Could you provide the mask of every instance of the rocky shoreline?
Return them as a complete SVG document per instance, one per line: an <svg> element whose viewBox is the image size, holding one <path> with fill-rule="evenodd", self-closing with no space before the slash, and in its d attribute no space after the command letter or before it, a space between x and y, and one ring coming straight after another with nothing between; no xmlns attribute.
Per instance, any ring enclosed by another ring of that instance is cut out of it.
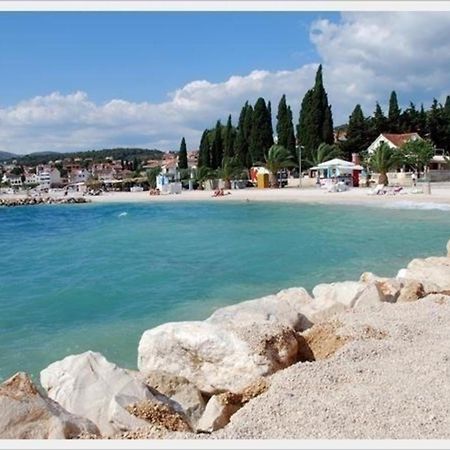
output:
<svg viewBox="0 0 450 450"><path fill-rule="evenodd" d="M52 204L82 204L89 203L92 201L84 197L40 197L34 197L16 198L10 199L0 198L0 206L6 207L27 206L31 205Z"/></svg>
<svg viewBox="0 0 450 450"><path fill-rule="evenodd" d="M303 288L286 289L277 294L221 308L204 321L167 323L143 332L138 349L138 372L120 368L100 354L92 352L69 356L48 366L39 374L42 388L35 386L27 374L20 372L0 385L0 439L38 439L55 438L75 439L236 438L426 438L450 438L450 393L447 384L450 368L450 240L446 255L413 260L393 278L379 277L370 273L362 273L360 280L318 285L309 293Z"/></svg>

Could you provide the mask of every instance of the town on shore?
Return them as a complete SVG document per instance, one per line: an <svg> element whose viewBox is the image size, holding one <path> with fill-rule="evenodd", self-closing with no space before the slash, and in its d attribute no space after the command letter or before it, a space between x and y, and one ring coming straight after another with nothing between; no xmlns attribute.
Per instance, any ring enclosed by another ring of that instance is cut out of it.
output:
<svg viewBox="0 0 450 450"><path fill-rule="evenodd" d="M371 187L381 196L391 190L395 195L407 186L423 193L424 187L421 182L450 182L450 95L442 105L434 98L429 109L417 108L412 102L403 111L399 106L395 90L390 93L388 114L385 116L378 101L372 116L365 116L360 105L356 105L346 124L334 127L331 107L323 82L321 65L319 66L313 87L307 91L301 103L298 123L294 127L292 110L284 94L279 101L275 129L272 122L272 105L261 97L252 105L247 101L241 109L237 126L233 125L230 114L225 126L219 119L214 127L205 129L196 150L188 151L185 137L181 138L179 151L166 152L136 148L119 148L70 154L34 153L24 156L0 153L0 193L46 193L51 189L100 195L104 192L127 191L147 191L151 194L178 194L185 190L214 190L220 195L222 189L267 188L280 188L288 186L320 187L332 193L360 187Z"/></svg>

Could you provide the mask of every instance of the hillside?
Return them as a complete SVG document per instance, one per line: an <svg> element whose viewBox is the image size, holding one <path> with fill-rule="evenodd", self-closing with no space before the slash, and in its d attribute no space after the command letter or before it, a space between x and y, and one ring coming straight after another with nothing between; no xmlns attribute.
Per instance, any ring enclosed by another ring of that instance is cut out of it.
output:
<svg viewBox="0 0 450 450"><path fill-rule="evenodd" d="M31 165L43 164L49 161L61 160L65 158L76 158L85 159L89 158L95 161L101 161L108 157L112 157L115 160L132 160L136 158L140 160L157 159L162 159L164 152L154 149L130 148L115 148L111 149L106 149L64 153L52 152L38 152L25 155L16 155L4 152L1 152L0 154L10 155L3 158L6 159L16 159L18 164Z"/></svg>

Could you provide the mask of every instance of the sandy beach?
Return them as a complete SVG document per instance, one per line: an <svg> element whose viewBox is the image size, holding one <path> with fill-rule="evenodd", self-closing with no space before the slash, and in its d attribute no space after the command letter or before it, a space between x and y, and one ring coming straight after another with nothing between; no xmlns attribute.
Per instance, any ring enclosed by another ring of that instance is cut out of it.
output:
<svg viewBox="0 0 450 450"><path fill-rule="evenodd" d="M366 188L354 188L347 191L330 193L323 189L290 187L279 189L260 189L254 188L226 190L224 196L214 197L212 191L206 190L184 191L180 194L154 195L150 196L148 191L138 192L104 192L98 196L85 195L86 199L94 203L142 203L165 202L202 202L206 201L217 202L274 202L331 204L342 205L348 204L374 206L408 208L439 209L450 210L450 183L437 183L431 185L431 193L411 193L411 188L407 188L405 193L377 195L371 194L372 189ZM1 194L0 199L6 200L23 199L27 197L23 194ZM48 194L42 194L43 199L49 197L56 199L65 198L62 191L52 191ZM69 197L81 197L82 193L70 193Z"/></svg>
<svg viewBox="0 0 450 450"><path fill-rule="evenodd" d="M430 207L447 209L450 204L450 183L441 183L431 186L431 194L420 193L416 194L411 193L391 195L370 195L371 189L365 188L355 188L345 192L329 193L324 190L313 188L299 188L291 187L279 189L259 189L253 188L238 190L229 190L230 194L222 197L213 197L213 191L184 191L180 194L150 196L148 192L106 192L99 196L88 197L94 202L156 202L179 201L206 201L219 202L240 201L244 202L249 201L276 202L333 204L356 204L376 206L377 205L406 206L418 203L426 205Z"/></svg>

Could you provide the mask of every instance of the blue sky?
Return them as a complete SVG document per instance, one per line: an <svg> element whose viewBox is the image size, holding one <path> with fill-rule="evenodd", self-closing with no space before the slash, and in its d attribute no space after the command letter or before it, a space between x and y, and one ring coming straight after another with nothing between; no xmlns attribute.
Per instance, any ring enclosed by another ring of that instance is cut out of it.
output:
<svg viewBox="0 0 450 450"><path fill-rule="evenodd" d="M5 106L33 96L46 94L57 90L64 93L80 90L87 92L92 100L101 102L118 97L130 100L159 102L165 99L168 93L193 80L205 79L218 83L234 74L245 74L255 69L274 70L291 70L302 64L316 61L318 56L309 39L309 26L319 17L336 17L338 14L324 13L216 13L199 12L176 13L159 12L143 13L136 12L120 13L46 13L0 13L0 104Z"/></svg>
<svg viewBox="0 0 450 450"><path fill-rule="evenodd" d="M313 85L318 63L323 65L325 85L332 108L335 125L344 123L358 102L366 115L372 114L377 100L386 112L390 91L396 90L401 108L411 101L429 107L434 97L443 102L450 91L450 12L348 12L344 13L264 12L209 13L203 12L148 12L8 13L0 12L0 150L23 154L35 151L65 151L127 146L177 150L182 136L186 138L188 150L197 149L202 131L231 114L235 125L244 101L255 102L260 96L272 102L274 118L280 97L285 93L297 123L302 96Z"/></svg>

